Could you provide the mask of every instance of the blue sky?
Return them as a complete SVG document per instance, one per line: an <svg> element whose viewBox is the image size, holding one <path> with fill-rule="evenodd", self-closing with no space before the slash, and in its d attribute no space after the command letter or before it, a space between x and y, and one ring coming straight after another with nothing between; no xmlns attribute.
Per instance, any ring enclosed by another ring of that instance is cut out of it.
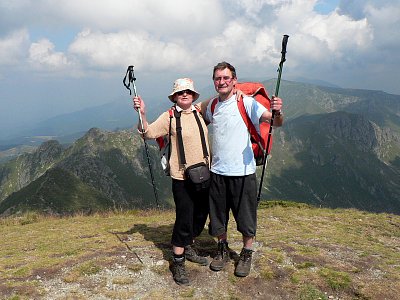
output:
<svg viewBox="0 0 400 300"><path fill-rule="evenodd" d="M127 109L131 109L129 97L122 84L122 78L127 66L133 64L135 68L139 93L149 101L168 101L166 97L170 92L173 80L179 77L193 77L197 88L201 89L211 84L211 73L213 65L223 60L231 62L237 69L239 78L256 78L260 80L275 77L283 34L290 35L283 79L294 80L298 78L320 79L346 88L381 90L400 95L399 75L400 63L400 0L350 0L344 1L314 0L145 0L1 0L0 5L0 135L13 127L24 126L61 114L113 101L127 101Z"/></svg>
<svg viewBox="0 0 400 300"><path fill-rule="evenodd" d="M328 14L335 10L338 6L340 2L339 0L320 0L322 1L317 1L314 7L314 10L319 13L324 14Z"/></svg>

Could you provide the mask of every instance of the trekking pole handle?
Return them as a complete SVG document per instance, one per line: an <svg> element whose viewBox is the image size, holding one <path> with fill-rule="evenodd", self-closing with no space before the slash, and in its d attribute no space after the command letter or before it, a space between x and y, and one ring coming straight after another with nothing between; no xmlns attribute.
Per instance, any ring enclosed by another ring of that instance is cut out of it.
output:
<svg viewBox="0 0 400 300"><path fill-rule="evenodd" d="M286 60L285 56L287 51L286 50L289 36L288 35L284 35L283 37L282 44L282 48L281 55L282 53L281 59L281 63L285 62Z"/></svg>
<svg viewBox="0 0 400 300"><path fill-rule="evenodd" d="M134 67L132 66L127 67L130 68L131 68L131 73L130 73L132 78L131 79L131 80L133 87L134 96L136 97L138 96L135 82L136 81L136 77L134 75Z"/></svg>
<svg viewBox="0 0 400 300"><path fill-rule="evenodd" d="M283 38L282 43L281 60L279 64L278 71L278 78L275 91L275 96L278 97L280 84L282 71L283 67L283 64L286 60L286 51L289 35L284 35ZM273 113L274 115L274 112Z"/></svg>
<svg viewBox="0 0 400 300"><path fill-rule="evenodd" d="M130 85L133 80L132 76L133 70L133 66L128 66L126 73L123 79L123 85L129 90L130 96L132 93L130 86ZM134 79L136 79L135 77Z"/></svg>
<svg viewBox="0 0 400 300"><path fill-rule="evenodd" d="M134 95L136 98L138 95L137 90L135 82L136 81L136 77L134 75L134 66L129 66L128 69L130 69L130 79L132 83ZM138 112L139 121L141 126L141 131L144 138L144 126L140 110L140 106Z"/></svg>
<svg viewBox="0 0 400 300"><path fill-rule="evenodd" d="M130 85L132 84L134 97L136 97L138 96L135 82L136 78L134 75L134 67L135 66L132 65L128 66L125 77L124 76L123 82L124 86L129 90L131 96L132 92ZM140 107L138 110L138 114L140 126L141 134L142 132L142 136L144 139L144 126L140 110Z"/></svg>

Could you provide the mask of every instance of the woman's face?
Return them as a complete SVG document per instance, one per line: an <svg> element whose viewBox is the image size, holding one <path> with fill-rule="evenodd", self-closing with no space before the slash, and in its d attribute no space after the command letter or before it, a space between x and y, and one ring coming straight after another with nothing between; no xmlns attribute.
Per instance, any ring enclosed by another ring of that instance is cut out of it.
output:
<svg viewBox="0 0 400 300"><path fill-rule="evenodd" d="M190 90L182 90L184 91L180 91L174 94L174 99L178 106L182 108L183 109L188 109L192 105L194 97L193 98L194 94L195 93Z"/></svg>

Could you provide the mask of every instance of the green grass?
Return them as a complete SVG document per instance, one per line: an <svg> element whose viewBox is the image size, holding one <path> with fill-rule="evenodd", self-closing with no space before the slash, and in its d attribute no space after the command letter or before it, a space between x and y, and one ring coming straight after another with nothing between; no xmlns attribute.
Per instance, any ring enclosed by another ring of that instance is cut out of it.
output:
<svg viewBox="0 0 400 300"><path fill-rule="evenodd" d="M340 272L326 268L324 268L320 270L320 274L326 281L330 287L334 290L339 290L344 289L349 287L351 283L351 280L350 275L345 272Z"/></svg>
<svg viewBox="0 0 400 300"><path fill-rule="evenodd" d="M267 293L276 299L284 295L291 299L326 299L330 295L345 299L395 299L400 288L400 253L400 217L396 215L368 213L352 209L322 209L296 203L275 202L262 204L258 212L258 227L252 271L247 278L238 278L233 275L233 262L226 270L215 273L206 268L188 265L189 277L194 281L190 289L180 290L173 282L166 261L171 258L170 239L175 215L174 211L142 210L101 213L89 216L79 215L63 218L29 214L18 217L0 219L0 296L5 299L23 299L40 298L44 292L41 280L60 278L65 285L79 284L83 288L92 289L97 286L96 292L107 295L112 299L129 297L129 289L141 282L146 271L166 283L163 287L152 286L144 296L150 298L155 295L167 298L192 298L207 299L212 294L224 299L234 296L239 299L249 297L260 298L260 291ZM111 280L115 290L108 290L105 275L105 269L113 269L117 265L127 269L131 275L118 275ZM215 251L215 242L204 230L198 240L199 248L209 255ZM241 247L240 243L241 237L236 231L236 224L231 217L229 236L231 248L238 253ZM149 259L153 259L155 263L149 263Z"/></svg>
<svg viewBox="0 0 400 300"><path fill-rule="evenodd" d="M314 288L316 287L310 285L306 285L301 289L299 297L299 300L317 300L315 299L324 300L328 300L327 296L317 288Z"/></svg>

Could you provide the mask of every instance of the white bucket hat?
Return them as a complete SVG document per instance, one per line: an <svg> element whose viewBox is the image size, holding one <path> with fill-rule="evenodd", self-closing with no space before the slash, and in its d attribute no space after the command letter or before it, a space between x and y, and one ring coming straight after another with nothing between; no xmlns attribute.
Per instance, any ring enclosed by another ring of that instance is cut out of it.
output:
<svg viewBox="0 0 400 300"><path fill-rule="evenodd" d="M180 78L176 80L175 81L173 85L173 90L171 94L167 97L173 102L174 102L174 94L181 91L188 90L192 91L194 93L193 98L193 102L197 100L198 99L200 95L194 88L194 84L192 79L188 78Z"/></svg>

